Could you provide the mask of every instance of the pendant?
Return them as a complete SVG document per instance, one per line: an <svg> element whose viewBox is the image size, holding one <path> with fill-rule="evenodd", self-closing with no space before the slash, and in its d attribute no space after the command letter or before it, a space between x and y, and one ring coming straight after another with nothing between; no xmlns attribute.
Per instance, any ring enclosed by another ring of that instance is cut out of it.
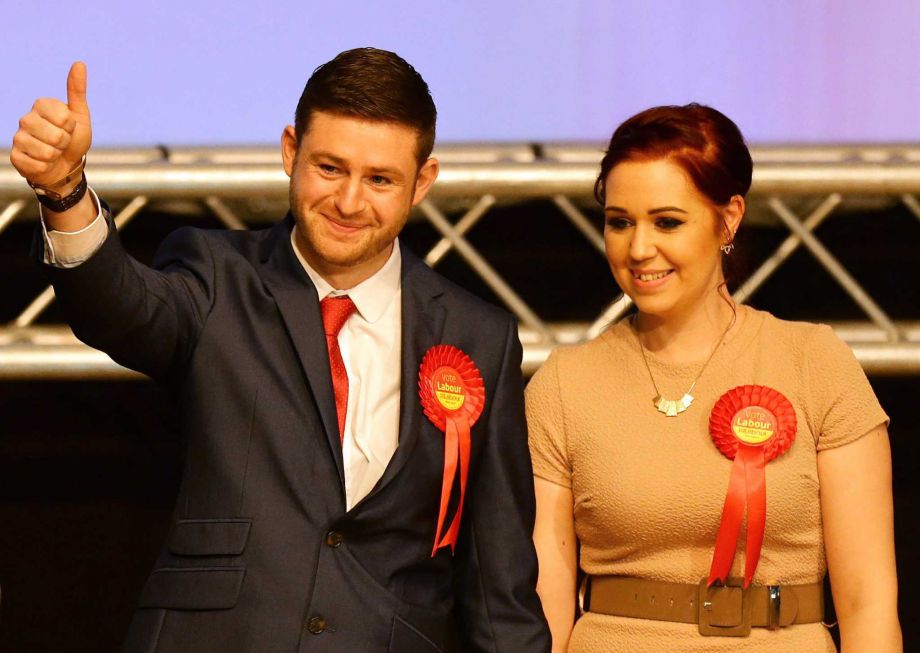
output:
<svg viewBox="0 0 920 653"><path fill-rule="evenodd" d="M694 400L693 396L687 392L680 400L673 400L667 399L660 395L656 396L653 401L657 410L669 417L673 417L687 410Z"/></svg>

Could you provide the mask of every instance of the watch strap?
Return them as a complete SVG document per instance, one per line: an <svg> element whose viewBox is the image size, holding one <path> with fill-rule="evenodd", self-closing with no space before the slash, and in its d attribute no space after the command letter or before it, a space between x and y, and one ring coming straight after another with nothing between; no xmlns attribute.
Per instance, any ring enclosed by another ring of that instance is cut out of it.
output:
<svg viewBox="0 0 920 653"><path fill-rule="evenodd" d="M79 203L87 192L88 186L85 174L81 172L81 178L79 184L67 195L58 199L52 199L46 194L37 192L36 195L39 202L46 208L57 213L62 213Z"/></svg>

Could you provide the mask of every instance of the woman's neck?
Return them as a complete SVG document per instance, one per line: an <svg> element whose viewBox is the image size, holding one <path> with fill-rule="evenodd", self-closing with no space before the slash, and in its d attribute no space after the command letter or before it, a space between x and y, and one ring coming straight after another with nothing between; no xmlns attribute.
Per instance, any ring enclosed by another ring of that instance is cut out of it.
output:
<svg viewBox="0 0 920 653"><path fill-rule="evenodd" d="M712 352L718 341L732 335L739 327L743 313L742 308L727 300L719 294L714 294L713 301L708 301L686 312L668 315L651 315L639 312L634 321L634 327L646 350L655 354L657 358L669 363L688 363L706 359Z"/></svg>

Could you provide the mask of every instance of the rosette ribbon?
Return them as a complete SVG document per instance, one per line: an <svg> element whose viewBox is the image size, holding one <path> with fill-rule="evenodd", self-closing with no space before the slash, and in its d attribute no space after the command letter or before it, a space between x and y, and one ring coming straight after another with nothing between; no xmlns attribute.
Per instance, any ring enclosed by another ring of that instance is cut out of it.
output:
<svg viewBox="0 0 920 653"><path fill-rule="evenodd" d="M722 395L713 408L709 423L710 434L718 450L733 462L726 498L724 504L708 580L710 586L717 581L726 582L734 559L742 521L747 509L747 531L745 551L744 589L750 585L760 558L766 522L766 492L765 467L772 460L788 451L794 441L797 425L795 410L786 397L773 388L757 385L737 386Z"/></svg>
<svg viewBox="0 0 920 653"><path fill-rule="evenodd" d="M419 392L424 413L435 426L445 434L444 464L438 521L432 552L432 558L441 547L449 546L454 553L460 527L469 470L471 446L470 430L481 414L485 401L485 387L479 371L473 361L458 348L447 345L436 345L426 352L419 369ZM445 524L452 490L458 474L460 492L454 517L445 531Z"/></svg>

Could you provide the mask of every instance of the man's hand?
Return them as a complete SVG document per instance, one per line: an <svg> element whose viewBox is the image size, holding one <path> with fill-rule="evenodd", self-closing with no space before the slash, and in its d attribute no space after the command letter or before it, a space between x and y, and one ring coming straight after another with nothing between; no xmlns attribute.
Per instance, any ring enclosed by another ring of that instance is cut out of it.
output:
<svg viewBox="0 0 920 653"><path fill-rule="evenodd" d="M80 161L90 148L92 137L90 114L86 98L87 78L86 65L80 61L72 65L67 78L67 103L51 98L36 99L31 111L20 119L19 128L13 138L10 161L20 174L33 184L48 185L63 179Z"/></svg>

